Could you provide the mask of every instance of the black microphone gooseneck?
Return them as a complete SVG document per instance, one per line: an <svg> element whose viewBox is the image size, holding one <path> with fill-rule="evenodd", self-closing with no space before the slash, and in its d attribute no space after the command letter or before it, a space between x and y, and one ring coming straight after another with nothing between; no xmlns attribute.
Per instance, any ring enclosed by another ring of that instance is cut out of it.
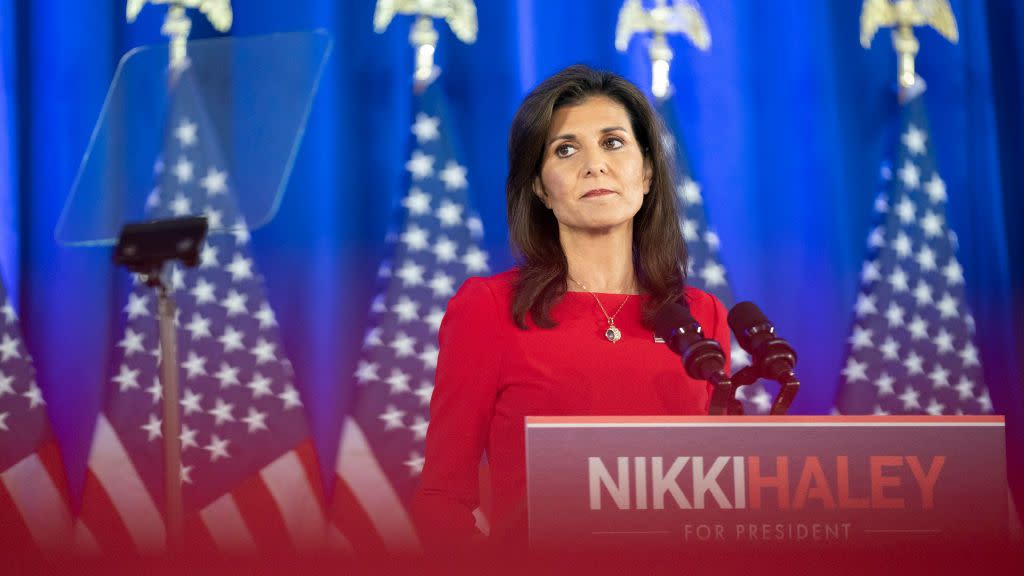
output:
<svg viewBox="0 0 1024 576"><path fill-rule="evenodd" d="M655 332L658 337L664 340L671 350L681 356L685 371L692 378L712 383L713 389L709 414L714 415L727 415L729 401L734 391L733 384L725 373L725 354L717 341L705 337L699 324L685 307L674 302L663 307L655 317Z"/></svg>
<svg viewBox="0 0 1024 576"><path fill-rule="evenodd" d="M752 364L734 375L732 395L735 395L735 388L752 383L760 378L777 381L782 387L773 402L771 409L771 415L785 415L800 386L794 371L797 359L796 352L787 342L776 335L774 326L756 305L750 302L741 302L733 307L728 316L728 323L741 347L752 356Z"/></svg>

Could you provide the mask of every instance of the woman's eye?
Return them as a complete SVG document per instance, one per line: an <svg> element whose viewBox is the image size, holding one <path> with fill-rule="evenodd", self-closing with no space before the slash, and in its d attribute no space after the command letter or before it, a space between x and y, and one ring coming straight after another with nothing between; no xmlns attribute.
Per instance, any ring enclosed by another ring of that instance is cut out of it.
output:
<svg viewBox="0 0 1024 576"><path fill-rule="evenodd" d="M558 146L555 150L555 154L560 158L566 158L572 155L576 152L576 148L573 145L565 143Z"/></svg>
<svg viewBox="0 0 1024 576"><path fill-rule="evenodd" d="M604 142L605 147L609 149L617 149L621 148L625 145L622 140L618 138L610 138Z"/></svg>

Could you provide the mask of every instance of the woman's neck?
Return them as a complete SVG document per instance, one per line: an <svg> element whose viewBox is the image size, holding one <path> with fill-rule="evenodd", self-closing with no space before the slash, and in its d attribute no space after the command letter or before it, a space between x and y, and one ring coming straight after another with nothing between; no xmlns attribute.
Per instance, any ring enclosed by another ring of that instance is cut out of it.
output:
<svg viewBox="0 0 1024 576"><path fill-rule="evenodd" d="M639 293L639 286L634 269L632 253L632 229L623 228L605 233L598 233L564 229L560 230L560 241L567 260L569 279L567 288L571 291L586 291L610 293Z"/></svg>

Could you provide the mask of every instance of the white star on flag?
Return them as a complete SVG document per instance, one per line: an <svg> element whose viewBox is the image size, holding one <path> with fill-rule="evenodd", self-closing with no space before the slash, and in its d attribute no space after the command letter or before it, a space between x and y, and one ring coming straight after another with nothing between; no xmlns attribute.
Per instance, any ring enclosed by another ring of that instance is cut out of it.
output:
<svg viewBox="0 0 1024 576"><path fill-rule="evenodd" d="M161 426L163 422L154 414L150 414L148 423L141 427L147 432L149 441L152 441L162 436Z"/></svg>
<svg viewBox="0 0 1024 576"><path fill-rule="evenodd" d="M440 179L444 182L446 190L460 190L466 188L468 185L466 168L453 161L449 160L445 167L440 174Z"/></svg>
<svg viewBox="0 0 1024 576"><path fill-rule="evenodd" d="M211 167L205 176L201 180L200 184L205 190L208 196L214 197L227 192L227 180L228 176L227 172Z"/></svg>
<svg viewBox="0 0 1024 576"><path fill-rule="evenodd" d="M5 324L11 324L17 321L17 317L16 312L13 306L9 303L5 303L0 309L0 314L4 315Z"/></svg>
<svg viewBox="0 0 1024 576"><path fill-rule="evenodd" d="M198 125L185 118L184 118L175 130L175 136L178 140L182 148L186 148L195 145L197 141L197 135Z"/></svg>
<svg viewBox="0 0 1024 576"><path fill-rule="evenodd" d="M946 184L938 174L939 173L933 173L932 177L925 185L925 190L932 203L938 204L946 201L947 197Z"/></svg>
<svg viewBox="0 0 1024 576"><path fill-rule="evenodd" d="M418 188L413 187L407 196L403 199L402 204L412 215L421 216L430 212L430 196Z"/></svg>
<svg viewBox="0 0 1024 576"><path fill-rule="evenodd" d="M419 150L413 151L411 159L406 164L406 169L411 173L414 180L419 181L433 176L434 172L433 163L434 165L434 158L425 154Z"/></svg>
<svg viewBox="0 0 1024 576"><path fill-rule="evenodd" d="M384 430L390 430L404 427L403 419L405 415L405 412L398 409L392 405L388 405L385 412L380 415L380 419L384 422Z"/></svg>
<svg viewBox="0 0 1024 576"><path fill-rule="evenodd" d="M138 317L151 315L148 308L149 297L144 295L142 296L132 293L129 297L129 301L125 309L128 314L129 321Z"/></svg>
<svg viewBox="0 0 1024 576"><path fill-rule="evenodd" d="M133 370L127 365L122 364L120 368L120 373L115 377L113 379L119 386L121 392L135 388L139 388L138 378L139 374L139 370Z"/></svg>
<svg viewBox="0 0 1024 576"><path fill-rule="evenodd" d="M694 206L702 202L701 189L700 184L687 177L679 187L678 193L687 206Z"/></svg>
<svg viewBox="0 0 1024 576"><path fill-rule="evenodd" d="M912 155L923 155L926 151L925 145L926 139L926 134L911 123L908 127L906 132L902 135L901 140L904 145Z"/></svg>
<svg viewBox="0 0 1024 576"><path fill-rule="evenodd" d="M893 386L895 381L891 376L886 373L882 373L875 381L875 385L878 391L878 396L894 395L895 393Z"/></svg>
<svg viewBox="0 0 1024 576"><path fill-rule="evenodd" d="M906 160L904 166L899 170L899 175L904 185L908 189L915 189L919 187L920 183L920 172L916 165L909 160Z"/></svg>
<svg viewBox="0 0 1024 576"><path fill-rule="evenodd" d="M437 139L440 137L440 119L435 117L430 116L421 112L416 115L416 120L411 129L416 138L418 143L422 145Z"/></svg>
<svg viewBox="0 0 1024 576"><path fill-rule="evenodd" d="M182 156L174 166L173 170L179 184L187 184L192 181L194 173L194 165Z"/></svg>

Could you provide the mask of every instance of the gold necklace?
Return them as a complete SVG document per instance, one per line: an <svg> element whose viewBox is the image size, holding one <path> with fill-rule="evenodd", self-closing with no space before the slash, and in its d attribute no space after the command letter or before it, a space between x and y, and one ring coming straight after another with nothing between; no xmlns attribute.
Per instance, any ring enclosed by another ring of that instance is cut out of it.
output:
<svg viewBox="0 0 1024 576"><path fill-rule="evenodd" d="M606 318L608 323L608 327L604 334L608 341L615 343L621 339L621 332L614 324L614 319L623 308L625 304L633 294L627 294L626 297L613 314L609 315L607 311L596 294L581 283L569 276L569 279L592 296L593 296Z"/></svg>

